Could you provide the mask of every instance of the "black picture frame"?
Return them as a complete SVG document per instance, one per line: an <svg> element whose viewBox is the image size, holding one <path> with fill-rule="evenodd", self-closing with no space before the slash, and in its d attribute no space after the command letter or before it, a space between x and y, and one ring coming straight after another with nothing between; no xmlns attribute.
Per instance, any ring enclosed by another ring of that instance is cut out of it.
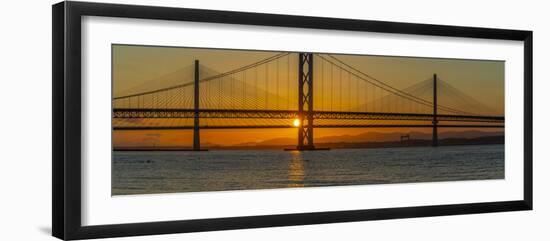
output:
<svg viewBox="0 0 550 241"><path fill-rule="evenodd" d="M533 53L532 31L513 30L467 27L329 18L253 13L142 6L81 2L62 2L52 6L53 42L52 47L53 77L53 126L52 173L53 177L52 214L52 235L64 240L191 232L313 224L436 216L511 211L532 210L533 199L532 184L532 56ZM81 226L81 87L81 20L82 16L95 16L183 21L306 28L317 29L361 31L371 32L492 39L524 41L524 192L523 199L498 202L492 202L376 209L289 214L156 222L122 224L91 226Z"/></svg>

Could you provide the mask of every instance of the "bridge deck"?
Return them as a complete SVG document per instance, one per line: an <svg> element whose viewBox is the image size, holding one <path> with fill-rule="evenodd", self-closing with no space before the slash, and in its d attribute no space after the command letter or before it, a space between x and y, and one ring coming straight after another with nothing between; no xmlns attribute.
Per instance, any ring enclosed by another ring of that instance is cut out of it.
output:
<svg viewBox="0 0 550 241"><path fill-rule="evenodd" d="M434 125L392 125L394 124L385 125L381 124L377 125L314 125L314 128L432 128ZM191 126L116 126L112 128L115 130L191 130L195 127ZM290 128L296 128L295 126L289 125L269 125L247 126L236 126L201 126L200 129L267 129ZM439 128L504 128L504 125L438 125Z"/></svg>
<svg viewBox="0 0 550 241"><path fill-rule="evenodd" d="M358 120L402 120L425 121L433 121L433 114L409 113L396 113L374 112L346 112L324 111L313 111L313 119L335 119ZM247 110L239 109L235 110L221 109L201 109L199 112L199 118L225 118L244 119L248 118L269 119L295 119L299 116L297 110ZM113 111L113 118L193 118L195 113L193 109L131 109L115 108ZM439 114L436 118L440 121L480 122L489 123L504 123L504 116L484 116Z"/></svg>
<svg viewBox="0 0 550 241"><path fill-rule="evenodd" d="M316 111L313 113L314 119L323 120L368 120L431 121L433 120L433 114L405 113L360 112L342 112ZM230 110L207 109L198 111L200 119L252 119L257 118L262 119L293 119L298 118L298 111L290 110ZM444 114L436 116L438 121L447 122L455 122L474 123L472 124L462 124L458 123L446 124L439 124L438 127L443 128L504 128L504 117L496 116L480 116L458 115L449 115ZM143 118L145 119L149 118L153 119L160 118L188 118L190 119L194 117L194 110L190 109L114 109L113 114L114 118L127 119ZM432 124L351 124L320 124L312 126L315 128L433 128ZM199 129L256 129L263 128L267 129L276 128L297 128L290 124L264 125L206 125L202 124ZM115 130L189 129L194 129L193 125L151 126L137 126L114 126Z"/></svg>

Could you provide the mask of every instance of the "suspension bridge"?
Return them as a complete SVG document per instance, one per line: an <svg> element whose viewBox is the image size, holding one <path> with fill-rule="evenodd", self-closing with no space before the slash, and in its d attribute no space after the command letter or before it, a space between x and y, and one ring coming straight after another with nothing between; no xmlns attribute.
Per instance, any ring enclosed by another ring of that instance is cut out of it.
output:
<svg viewBox="0 0 550 241"><path fill-rule="evenodd" d="M130 89L115 93L112 102L113 129L118 131L129 130L171 130L184 129L193 130L193 150L200 150L200 129L292 128L298 128L297 150L314 150L314 128L431 128L433 133L432 142L434 147L438 145L438 128L504 128L504 116L456 88L435 74L418 81L411 81L412 85L401 90L330 54L294 53L282 52L249 64L221 73L199 63L199 61Z"/></svg>

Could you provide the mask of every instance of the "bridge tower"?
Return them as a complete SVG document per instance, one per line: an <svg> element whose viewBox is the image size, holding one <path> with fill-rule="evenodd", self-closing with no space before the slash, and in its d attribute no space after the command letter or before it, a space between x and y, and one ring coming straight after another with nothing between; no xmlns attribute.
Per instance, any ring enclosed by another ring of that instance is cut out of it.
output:
<svg viewBox="0 0 550 241"><path fill-rule="evenodd" d="M193 147L193 151L199 151L201 150L200 146L200 142L199 121L199 61L195 60L194 84L194 116Z"/></svg>
<svg viewBox="0 0 550 241"><path fill-rule="evenodd" d="M437 117L437 76L435 73L433 76L433 121L432 119L433 128L432 145L433 147L437 147L438 145L438 135L437 126L438 122Z"/></svg>
<svg viewBox="0 0 550 241"><path fill-rule="evenodd" d="M299 56L298 80L299 84L298 89L298 116L300 123L298 127L298 141L297 150L314 150L315 148L313 144L313 53L299 53L298 58Z"/></svg>

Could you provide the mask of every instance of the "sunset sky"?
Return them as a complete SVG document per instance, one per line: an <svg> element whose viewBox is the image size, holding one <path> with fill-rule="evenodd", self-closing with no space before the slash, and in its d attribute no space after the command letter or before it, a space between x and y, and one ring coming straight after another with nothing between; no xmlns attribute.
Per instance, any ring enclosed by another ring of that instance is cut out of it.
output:
<svg viewBox="0 0 550 241"><path fill-rule="evenodd" d="M113 45L112 51L113 89L113 97L128 95L172 86L192 81L192 68L195 60L199 60L203 71L206 75L226 72L275 55L281 52L230 50L187 48ZM435 72L442 81L480 102L479 106L484 106L491 110L491 115L504 115L504 61L441 59L425 58L350 55L332 54L338 59L355 68L391 86L401 90L430 79ZM240 102L247 109L253 108L276 109L288 109L295 110L297 106L297 54L292 54L277 60L264 68L262 66L239 75L231 76L243 89L234 89L243 93ZM314 108L319 109L351 110L380 111L375 109L376 101L385 98L393 102L393 97L384 97L386 92L373 90L372 85L363 82L351 75L335 71L322 59L315 57L316 65L314 65L315 101ZM113 146L190 146L192 142L192 130L151 130L149 131L113 131ZM265 129L201 130L201 142L219 145L232 145L247 142L256 142L277 138L297 138L297 128L286 129ZM351 134L352 135L370 131L389 132L430 131L421 129L315 129L315 137ZM204 87L205 94L221 95L207 103L203 103L204 108L227 107L234 104L222 103L221 90L225 93L231 91L228 86L212 82L212 87ZM460 102L447 96L441 96L439 103L451 107L466 111ZM189 108L189 103L183 104L186 97L176 97L181 99L182 106L175 106L177 102L167 103L167 107ZM431 101L431 91L410 93ZM396 108L402 112L412 112L412 108L402 104ZM249 86L258 86L254 93ZM499 129L488 129L493 132Z"/></svg>

